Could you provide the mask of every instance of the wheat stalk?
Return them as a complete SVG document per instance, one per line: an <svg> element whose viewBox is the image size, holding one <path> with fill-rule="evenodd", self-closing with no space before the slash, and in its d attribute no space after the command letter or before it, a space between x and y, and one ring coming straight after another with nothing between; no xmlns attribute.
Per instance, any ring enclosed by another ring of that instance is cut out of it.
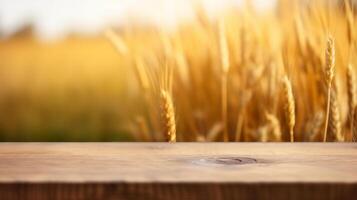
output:
<svg viewBox="0 0 357 200"><path fill-rule="evenodd" d="M224 22L222 19L219 23L219 41L220 53L222 70L223 74L228 74L229 69L230 65L229 60L229 53L227 41L225 28L224 26Z"/></svg>
<svg viewBox="0 0 357 200"><path fill-rule="evenodd" d="M332 37L330 35L327 40L327 45L325 53L325 57L326 61L325 66L326 64L325 71L325 75L327 86L327 94L326 115L325 124L323 141L326 142L327 137L327 133L328 129L330 107L331 93L331 85L333 80L335 67L335 52L334 41Z"/></svg>
<svg viewBox="0 0 357 200"><path fill-rule="evenodd" d="M290 137L290 141L293 142L294 142L294 135L295 117L295 104L292 89L291 84L286 75L283 80L284 92L284 96L285 102L284 100L285 110L285 114L287 121L289 129Z"/></svg>
<svg viewBox="0 0 357 200"><path fill-rule="evenodd" d="M349 0L344 0L344 7L346 15L347 21L347 36L348 42L350 46L351 49L354 39L354 18L353 14Z"/></svg>
<svg viewBox="0 0 357 200"><path fill-rule="evenodd" d="M229 67L230 66L229 59L229 54L228 47L225 30L224 23L222 19L219 23L219 46L222 71L221 82L222 86L221 90L222 94L221 93L222 108L222 112L223 134L223 139L225 142L229 141L227 115L227 100L228 102L227 93L227 82Z"/></svg>
<svg viewBox="0 0 357 200"><path fill-rule="evenodd" d="M121 55L125 55L127 54L129 50L126 44L122 38L111 29L107 29L104 34L115 48Z"/></svg>
<svg viewBox="0 0 357 200"><path fill-rule="evenodd" d="M136 58L135 63L135 70L137 77L138 81L139 80L141 88L144 91L142 92L147 92L148 88L149 90L150 83L145 69L144 64L141 58Z"/></svg>
<svg viewBox="0 0 357 200"><path fill-rule="evenodd" d="M176 128L175 115L173 103L171 96L167 91L163 90L161 90L161 96L160 94L161 104L161 114L162 126L163 134L167 137L167 141L170 142L176 142Z"/></svg>

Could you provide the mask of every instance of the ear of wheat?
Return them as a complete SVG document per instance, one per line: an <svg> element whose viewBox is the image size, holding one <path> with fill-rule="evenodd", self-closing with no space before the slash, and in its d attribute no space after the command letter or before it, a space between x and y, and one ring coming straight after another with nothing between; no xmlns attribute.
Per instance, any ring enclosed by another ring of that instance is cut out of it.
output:
<svg viewBox="0 0 357 200"><path fill-rule="evenodd" d="M348 97L349 109L352 110L356 104L356 93L355 95L356 89L355 80L355 76L352 65L350 64L349 63L347 70L347 89Z"/></svg>
<svg viewBox="0 0 357 200"><path fill-rule="evenodd" d="M284 92L284 96L285 102L284 100L285 110L285 115L287 120L290 136L290 141L293 142L294 142L294 135L295 117L295 103L292 90L291 84L289 79L288 79L286 75L283 80Z"/></svg>
<svg viewBox="0 0 357 200"><path fill-rule="evenodd" d="M330 106L330 113L328 125L328 133L333 139L334 140L339 141L343 141L344 138L342 137L341 132L341 123L340 114L337 96L336 90L333 90L332 89L330 101L331 99Z"/></svg>
<svg viewBox="0 0 357 200"><path fill-rule="evenodd" d="M350 131L352 131L352 126L354 113L354 109L356 104L356 96L355 91L356 93L355 79L355 75L351 64L349 64L347 69L347 73L346 77L347 79L347 91L348 97L349 113L348 120L350 124Z"/></svg>
<svg viewBox="0 0 357 200"><path fill-rule="evenodd" d="M325 69L326 77L326 81L330 86L331 84L334 76L335 70L335 48L334 39L331 37L333 36L328 36L327 43L327 45L325 53L325 57L326 61L325 65L326 65Z"/></svg>
<svg viewBox="0 0 357 200"><path fill-rule="evenodd" d="M326 61L325 66L326 64L325 71L325 77L327 85L327 94L326 113L325 124L323 141L326 142L327 136L328 126L330 114L329 115L330 109L331 89L331 85L333 80L335 67L335 50L334 41L332 37L330 35L327 40L327 45L325 53L325 57Z"/></svg>
<svg viewBox="0 0 357 200"><path fill-rule="evenodd" d="M166 91L165 90L161 90L161 96L160 94L161 104L161 111L162 129L163 133L166 137L168 142L176 142L176 128L175 115L173 103L171 95Z"/></svg>

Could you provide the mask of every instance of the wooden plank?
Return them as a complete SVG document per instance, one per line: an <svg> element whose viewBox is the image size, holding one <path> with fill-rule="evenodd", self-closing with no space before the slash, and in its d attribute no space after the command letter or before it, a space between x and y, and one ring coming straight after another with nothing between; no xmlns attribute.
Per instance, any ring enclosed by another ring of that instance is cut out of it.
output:
<svg viewBox="0 0 357 200"><path fill-rule="evenodd" d="M246 199L258 198L263 199L350 199L357 195L357 144L351 143L237 143L177 143L173 144L163 143L1 143L0 148L0 199L152 199L229 199L233 198Z"/></svg>

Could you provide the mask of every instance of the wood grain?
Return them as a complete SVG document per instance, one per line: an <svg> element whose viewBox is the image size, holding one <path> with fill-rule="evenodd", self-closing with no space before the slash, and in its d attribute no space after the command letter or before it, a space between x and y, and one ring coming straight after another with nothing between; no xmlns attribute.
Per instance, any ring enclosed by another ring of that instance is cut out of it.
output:
<svg viewBox="0 0 357 200"><path fill-rule="evenodd" d="M357 196L357 144L351 143L235 143L176 143L172 144L164 143L1 143L0 148L0 199L237 199L303 199L352 199Z"/></svg>

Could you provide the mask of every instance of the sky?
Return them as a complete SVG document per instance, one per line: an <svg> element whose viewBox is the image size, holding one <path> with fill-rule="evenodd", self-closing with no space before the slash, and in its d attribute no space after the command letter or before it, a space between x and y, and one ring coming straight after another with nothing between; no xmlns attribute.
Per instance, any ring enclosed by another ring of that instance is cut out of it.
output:
<svg viewBox="0 0 357 200"><path fill-rule="evenodd" d="M129 18L166 27L173 27L178 22L191 19L193 15L192 5L195 0L0 0L0 30L5 37L10 35L24 25L32 23L35 29L35 34L45 39L52 39L62 37L69 32L88 33L95 33L110 25L119 25L126 22ZM206 11L213 15L228 6L241 6L243 0L202 0L202 4ZM259 8L265 8L271 6L273 0L255 0L255 5Z"/></svg>

